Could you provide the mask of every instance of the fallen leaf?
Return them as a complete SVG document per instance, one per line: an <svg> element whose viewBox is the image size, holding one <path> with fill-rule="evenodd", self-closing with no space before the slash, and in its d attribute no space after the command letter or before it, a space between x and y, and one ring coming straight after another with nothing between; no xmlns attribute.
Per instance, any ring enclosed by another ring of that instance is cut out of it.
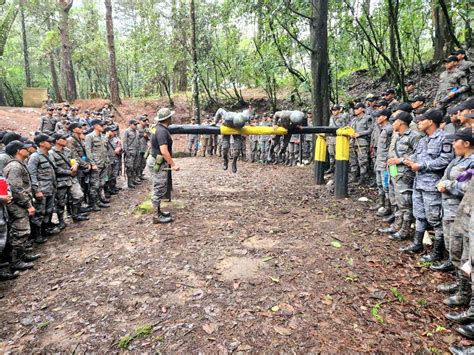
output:
<svg viewBox="0 0 474 355"><path fill-rule="evenodd" d="M273 278L275 277L270 276L270 278L273 282L278 283L281 281L277 278Z"/></svg>
<svg viewBox="0 0 474 355"><path fill-rule="evenodd" d="M210 323L202 326L203 330L208 334L210 335L216 331L218 327L217 326L215 323Z"/></svg>
<svg viewBox="0 0 474 355"><path fill-rule="evenodd" d="M289 329L284 327L279 326L275 326L274 329L278 334L286 336L290 336L292 333L293 332Z"/></svg>
<svg viewBox="0 0 474 355"><path fill-rule="evenodd" d="M275 257L271 256L269 256L262 258L262 260L263 262L267 262L273 259Z"/></svg>
<svg viewBox="0 0 474 355"><path fill-rule="evenodd" d="M332 240L331 245L336 248L341 248L342 246L342 244L338 241L333 241Z"/></svg>
<svg viewBox="0 0 474 355"><path fill-rule="evenodd" d="M280 309L281 308L277 305L272 307L271 306L271 311L274 312L278 312Z"/></svg>

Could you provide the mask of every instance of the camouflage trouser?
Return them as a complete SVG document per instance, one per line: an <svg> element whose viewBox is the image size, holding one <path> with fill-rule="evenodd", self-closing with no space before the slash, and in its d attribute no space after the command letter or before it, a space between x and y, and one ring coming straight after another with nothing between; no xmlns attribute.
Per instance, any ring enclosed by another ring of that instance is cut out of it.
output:
<svg viewBox="0 0 474 355"><path fill-rule="evenodd" d="M368 177L369 161L369 146L363 146L351 145L350 156L350 174L353 180L359 176L360 178L364 178Z"/></svg>
<svg viewBox="0 0 474 355"><path fill-rule="evenodd" d="M402 217L404 221L412 221L413 217L413 210L414 206L413 197L413 192L412 188L413 184L413 177L410 175L400 175L393 179L394 183L394 196L396 204L398 208L396 214Z"/></svg>
<svg viewBox="0 0 474 355"><path fill-rule="evenodd" d="M383 178L385 171L386 170L375 170L376 182L377 187L377 191L379 195L383 195L387 197L388 197L388 188L384 188L383 183Z"/></svg>
<svg viewBox="0 0 474 355"><path fill-rule="evenodd" d="M207 154L205 153L210 154L211 144L211 140L210 136L202 136L201 139L201 152L202 156L205 156Z"/></svg>
<svg viewBox="0 0 474 355"><path fill-rule="evenodd" d="M278 159L282 159L284 155L285 154L292 135L291 134L287 134L283 136L283 141L281 144L281 137L280 135L276 135L272 137L272 142L270 148L270 150L268 156L268 161L272 161L274 156L274 152L278 149Z"/></svg>
<svg viewBox="0 0 474 355"><path fill-rule="evenodd" d="M430 191L426 191L415 189L413 192L413 214L416 220L416 232L425 232L429 226L433 227L436 239L443 239L442 218L441 220L442 212L442 201L440 192Z"/></svg>
<svg viewBox="0 0 474 355"><path fill-rule="evenodd" d="M165 195L167 190L168 180L168 174L169 172L165 169L169 168L168 162L163 162L158 173L154 169L155 159L150 155L147 160L147 166L149 170L150 174L152 178L151 180L152 188L152 203L155 208L158 208L162 200Z"/></svg>
<svg viewBox="0 0 474 355"><path fill-rule="evenodd" d="M138 171L137 171L139 176L142 176L146 167L146 165L145 152L140 152L138 155Z"/></svg>
<svg viewBox="0 0 474 355"><path fill-rule="evenodd" d="M329 157L330 169L333 170L335 169L335 140L329 140L328 138L327 148ZM333 137L328 137L331 138Z"/></svg>
<svg viewBox="0 0 474 355"><path fill-rule="evenodd" d="M106 172L107 174L106 167L99 168L98 166L97 170L91 170L89 176L89 203L92 204L99 202L106 180Z"/></svg>
<svg viewBox="0 0 474 355"><path fill-rule="evenodd" d="M199 140L197 135L190 135L188 139L187 150L189 153L193 153L197 152L198 148L198 144Z"/></svg>
<svg viewBox="0 0 474 355"><path fill-rule="evenodd" d="M17 205L14 201L11 204L7 205L7 208L9 216L9 244L13 247L21 247L26 241L30 233L30 221L28 213L27 208L22 206Z"/></svg>
<svg viewBox="0 0 474 355"><path fill-rule="evenodd" d="M445 242L445 247L449 254L449 258L451 261L457 268L461 266L460 264L463 251L463 239L462 235L454 233L453 225L454 219L443 219L442 224L443 222L443 231Z"/></svg>
<svg viewBox="0 0 474 355"><path fill-rule="evenodd" d="M233 146L232 144L233 153L233 157L238 157L242 150L242 136L238 135L234 135L236 136L232 136L233 140ZM227 157L230 149L230 142L231 136L229 135L224 135L222 139L222 154Z"/></svg>
<svg viewBox="0 0 474 355"><path fill-rule="evenodd" d="M456 219L453 223L451 229L451 233L458 238L462 238L462 253L460 267L469 260L474 264L474 243L472 242L474 235L473 231L474 231L473 225L474 215L474 206L467 204L463 204L461 201L460 209L462 209L462 213L457 215ZM471 278L474 273L471 273ZM473 183L471 181L471 186Z"/></svg>
<svg viewBox="0 0 474 355"><path fill-rule="evenodd" d="M125 156L125 168L127 176L129 176L135 174L138 169L137 170L138 164L138 153L130 154L132 153L127 153Z"/></svg>
<svg viewBox="0 0 474 355"><path fill-rule="evenodd" d="M6 245L7 241L8 227L5 208L1 205L0 206L0 254L2 253Z"/></svg>
<svg viewBox="0 0 474 355"><path fill-rule="evenodd" d="M55 194L51 195L45 196L39 201L35 199L33 205L35 209L35 214L31 218L31 223L37 226L41 226L44 223L48 222L48 218L53 213L55 205Z"/></svg>
<svg viewBox="0 0 474 355"><path fill-rule="evenodd" d="M303 159L307 160L311 160L312 158L312 152L313 154L312 145L313 141L305 140L303 142L302 140L303 148Z"/></svg>
<svg viewBox="0 0 474 355"><path fill-rule="evenodd" d="M71 186L66 186L58 188L56 192L56 204L55 209L57 213L63 212L69 198L71 198L73 205L80 205L83 199L84 195L80 185L78 181L74 179L74 180Z"/></svg>
<svg viewBox="0 0 474 355"><path fill-rule="evenodd" d="M249 140L250 144L250 161L253 162L258 159L258 140Z"/></svg>

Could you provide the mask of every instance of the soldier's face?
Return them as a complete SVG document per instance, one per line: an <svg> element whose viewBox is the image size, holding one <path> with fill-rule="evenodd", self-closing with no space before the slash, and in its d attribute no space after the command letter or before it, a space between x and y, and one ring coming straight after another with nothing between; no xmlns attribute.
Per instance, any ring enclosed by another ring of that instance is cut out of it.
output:
<svg viewBox="0 0 474 355"><path fill-rule="evenodd" d="M471 146L470 143L460 139L458 139L453 142L453 147L456 155L459 156L465 156L468 152L473 150L474 148L474 147Z"/></svg>
<svg viewBox="0 0 474 355"><path fill-rule="evenodd" d="M458 117L462 124L465 124L471 120L471 122L474 120L467 118L467 115L473 112L470 111L474 111L474 110L471 110L467 109L458 113Z"/></svg>
<svg viewBox="0 0 474 355"><path fill-rule="evenodd" d="M449 70L453 68L454 68L457 63L458 62L452 61L451 62L447 62L445 66L446 69Z"/></svg>
<svg viewBox="0 0 474 355"><path fill-rule="evenodd" d="M420 131L424 132L431 126L432 122L432 121L428 119L424 119L418 122L418 127Z"/></svg>
<svg viewBox="0 0 474 355"><path fill-rule="evenodd" d="M20 149L18 152L18 153L23 160L27 158L30 154L28 150L24 148L25 149Z"/></svg>

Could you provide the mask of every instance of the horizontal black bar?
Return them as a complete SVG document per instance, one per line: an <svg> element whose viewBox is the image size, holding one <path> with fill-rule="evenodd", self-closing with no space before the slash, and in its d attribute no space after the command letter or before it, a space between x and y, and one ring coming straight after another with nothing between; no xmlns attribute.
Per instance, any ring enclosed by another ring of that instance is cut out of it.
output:
<svg viewBox="0 0 474 355"><path fill-rule="evenodd" d="M220 127L216 126L206 125L170 125L168 128L171 134L220 134ZM334 135L336 134L337 128L324 126L314 126L312 127L308 127L294 128L290 130L290 134L307 134L324 133Z"/></svg>

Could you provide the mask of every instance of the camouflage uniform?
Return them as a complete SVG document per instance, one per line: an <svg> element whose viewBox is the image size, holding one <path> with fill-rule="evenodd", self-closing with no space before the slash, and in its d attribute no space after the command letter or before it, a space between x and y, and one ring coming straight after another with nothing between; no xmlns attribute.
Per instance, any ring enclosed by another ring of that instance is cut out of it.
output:
<svg viewBox="0 0 474 355"><path fill-rule="evenodd" d="M138 177L136 173L138 169L138 160L139 152L140 148L139 135L138 131L130 127L125 130L122 142L123 142L123 149L125 160L125 169L128 181L131 182L135 182Z"/></svg>
<svg viewBox="0 0 474 355"><path fill-rule="evenodd" d="M94 131L86 136L84 144L87 156L92 164L96 165L98 169L90 171L89 180L89 196L90 194L89 204L93 205L98 204L101 198L104 186L105 186L108 161L108 157L105 138L101 134Z"/></svg>
<svg viewBox="0 0 474 355"><path fill-rule="evenodd" d="M33 200L30 174L25 164L17 159L13 159L7 163L4 169L3 174L7 181L10 187L12 195L12 202L7 207L9 218L9 244L14 248L23 248L26 241L30 233L30 228L28 208L32 207Z"/></svg>
<svg viewBox="0 0 474 355"><path fill-rule="evenodd" d="M373 127L373 121L371 117L365 114L361 117L354 117L349 125L359 134L359 138L351 138L350 143L351 152L350 153L350 168L351 180L354 182L359 174L360 180L361 181L368 179L369 157L369 143Z"/></svg>
<svg viewBox="0 0 474 355"><path fill-rule="evenodd" d="M147 159L147 166L152 177L152 189L153 193L152 198L152 203L154 207L159 209L162 200L166 194L168 185L168 175L171 173L165 169L169 169L169 165L164 159L160 166L159 170L155 172L155 160L157 155L161 154L160 146L167 144L170 155L172 155L172 139L167 128L159 122L152 131L151 144L151 153ZM163 137L169 137L169 142L163 140ZM161 136L161 140L157 139Z"/></svg>
<svg viewBox="0 0 474 355"><path fill-rule="evenodd" d="M145 166L146 168L146 163L145 154L148 148L148 137L149 133L147 127L143 127L139 124L138 123L137 128L139 140L139 144L138 159L139 157L137 176L143 178L144 172Z"/></svg>
<svg viewBox="0 0 474 355"><path fill-rule="evenodd" d="M117 182L117 178L121 175L122 157L122 151L121 142L118 137L112 137L107 139L109 157L110 163L111 161L109 172L109 176L108 180L109 182L109 186L112 190L116 189Z"/></svg>
<svg viewBox="0 0 474 355"><path fill-rule="evenodd" d="M393 112L396 110L400 103L396 99L392 99L388 104L387 108Z"/></svg>
<svg viewBox="0 0 474 355"><path fill-rule="evenodd" d="M257 135L251 135L248 140L249 140L250 147L249 152L250 150L250 162L255 162L258 158L258 150L259 136Z"/></svg>
<svg viewBox="0 0 474 355"><path fill-rule="evenodd" d="M0 175L1 175L3 170L5 166L12 158L11 156L4 152L3 152L1 153L0 154Z"/></svg>
<svg viewBox="0 0 474 355"><path fill-rule="evenodd" d="M79 165L77 177L76 177L84 193L84 198L87 199L89 191L90 165L90 160L87 154L84 143L81 139L74 136L72 136L67 139L68 145L72 159L76 160L76 163Z"/></svg>
<svg viewBox="0 0 474 355"><path fill-rule="evenodd" d="M414 182L413 205L413 213L416 220L416 230L419 234L425 232L429 226L433 227L435 234L435 243L442 243L443 239L442 219L442 202L441 195L437 189L436 186L442 176L445 169L453 158L452 146L450 142L446 141L445 134L441 129L437 129L431 136L426 136L421 139L412 158L415 162L421 165L421 169L416 173Z"/></svg>
<svg viewBox="0 0 474 355"><path fill-rule="evenodd" d="M46 116L42 116L40 119L40 124L38 130L42 132L48 131L53 132L55 129L55 125L56 127L57 120L55 117L48 115Z"/></svg>
<svg viewBox="0 0 474 355"><path fill-rule="evenodd" d="M384 205L384 200L388 199L388 187L384 189L383 184L383 176L387 169L387 163L391 138L393 131L393 127L388 121L385 126L381 127L379 135L377 144L378 148L378 154L377 154L374 166L376 174L376 181L378 190L378 194L382 197L382 205Z"/></svg>
<svg viewBox="0 0 474 355"><path fill-rule="evenodd" d="M258 137L258 158L261 163L265 162L268 154L271 137L268 135L262 135ZM265 126L270 127L272 123L268 122L264 122L266 121L258 123L261 126Z"/></svg>
<svg viewBox="0 0 474 355"><path fill-rule="evenodd" d="M460 182L456 179L468 169L474 169L474 153L467 157L456 157L448 166L443 176L440 181L446 188L446 191L442 193L443 220L443 229L446 247L449 253L450 261L457 267L461 267L460 263L463 249L463 234L457 233L453 233L452 227L455 220L462 199L469 185L469 181Z"/></svg>
<svg viewBox="0 0 474 355"><path fill-rule="evenodd" d="M334 136L328 136L327 139L328 151L330 162L330 172L334 171L335 165L335 151L336 137ZM339 114L335 116L333 114L330 118L329 123L329 127L340 128L348 125L347 116L344 112Z"/></svg>
<svg viewBox="0 0 474 355"><path fill-rule="evenodd" d="M468 79L464 71L461 70L457 67L455 67L450 70L446 70L440 74L439 82L439 86L437 92L435 96L435 100L440 107L446 108L450 107L456 104L465 99L467 95L464 91L468 91ZM452 98L447 98L448 93L455 89L462 91L460 94L458 94Z"/></svg>

